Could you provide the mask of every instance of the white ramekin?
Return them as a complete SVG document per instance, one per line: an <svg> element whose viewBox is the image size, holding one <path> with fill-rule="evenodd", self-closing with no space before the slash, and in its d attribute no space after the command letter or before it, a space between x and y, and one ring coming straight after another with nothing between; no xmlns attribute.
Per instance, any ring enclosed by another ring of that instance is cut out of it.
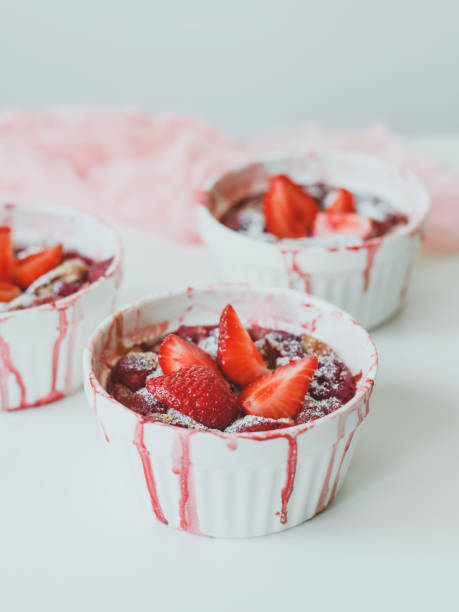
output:
<svg viewBox="0 0 459 612"><path fill-rule="evenodd" d="M39 239L51 239L62 243L67 250L76 249L82 254L102 261L113 256L113 261L103 276L95 282L75 293L51 303L26 309L0 313L0 410L15 410L37 406L53 401L76 391L82 384L81 357L85 343L97 324L114 310L117 291L121 278L121 248L117 233L96 217L69 208L30 204L12 199L0 203L0 225L11 226L14 240L26 244L32 244Z"/></svg>
<svg viewBox="0 0 459 612"><path fill-rule="evenodd" d="M84 378L87 397L96 414L111 450L118 477L128 495L135 485L152 515L165 524L193 533L221 537L248 537L280 531L309 519L329 504L343 483L363 421L367 415L377 364L376 350L367 332L347 314L328 303L289 289L254 289L241 285L219 285L200 290L189 289L182 293L144 299L128 306L102 323L90 339L84 352ZM268 432L242 434L192 430L144 420L111 397L105 389L109 369L119 355L119 345L128 346L148 337L159 336L184 324L217 324L222 308L228 303L232 303L246 324L282 329L297 333L312 333L335 349L354 373L361 375L355 397L334 413L309 424Z"/></svg>
<svg viewBox="0 0 459 612"><path fill-rule="evenodd" d="M198 213L200 234L210 251L220 280L231 282L246 282L258 286L288 287L302 290L332 302L350 313L365 327L374 327L389 318L402 304L425 227L430 204L427 192L414 175L410 172L365 155L346 153L310 153L301 157L279 158L254 163L237 169L209 182L204 191ZM245 236L224 226L218 220L234 203L247 196L267 191L269 176L286 173L299 183L325 182L347 188L358 193L375 195L390 201L395 207L409 215L409 223L386 236L368 241L359 246L337 247L295 245L295 241L269 243Z"/></svg>

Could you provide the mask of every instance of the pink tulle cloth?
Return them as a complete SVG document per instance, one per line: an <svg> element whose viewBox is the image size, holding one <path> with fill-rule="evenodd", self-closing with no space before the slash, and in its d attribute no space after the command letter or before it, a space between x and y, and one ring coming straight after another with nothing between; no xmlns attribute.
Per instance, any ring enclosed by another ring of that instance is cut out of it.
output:
<svg viewBox="0 0 459 612"><path fill-rule="evenodd" d="M441 165L417 154L382 125L361 131L334 131L311 125L296 130L245 140L230 139L200 120L179 116L152 117L140 111L96 111L8 112L0 115L0 196L25 198L37 202L60 203L98 214L116 224L129 224L179 242L190 243L198 241L195 218L196 194L210 176L274 151L297 153L312 148L319 151L330 149L349 150L371 154L413 170L427 187L434 204L425 248L435 252L459 252L459 176Z"/></svg>

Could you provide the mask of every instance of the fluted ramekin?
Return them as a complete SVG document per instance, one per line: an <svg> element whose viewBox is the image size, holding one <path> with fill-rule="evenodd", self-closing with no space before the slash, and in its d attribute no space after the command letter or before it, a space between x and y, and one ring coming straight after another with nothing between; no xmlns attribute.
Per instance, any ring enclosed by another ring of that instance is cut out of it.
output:
<svg viewBox="0 0 459 612"><path fill-rule="evenodd" d="M403 302L426 223L430 205L427 191L411 172L365 155L346 153L332 153L320 154L312 152L301 157L273 159L254 163L227 173L209 182L203 193L198 215L200 233L212 256L220 281L245 282L258 286L288 287L302 290L332 302L348 312L367 328L375 327L386 320L399 309ZM392 203L395 207L409 216L409 223L382 237L370 240L355 246L329 247L317 244L305 246L296 241L268 243L232 230L220 223L218 219L240 199L267 191L269 176L283 173L300 183L326 182L360 193L378 196Z"/></svg>
<svg viewBox="0 0 459 612"><path fill-rule="evenodd" d="M11 199L0 203L0 224L12 227L13 239L25 244L32 244L38 240L51 238L62 243L67 250L76 250L92 258L103 260L113 257L113 261L101 278L73 294L51 303L29 308L0 313L0 410L15 410L38 406L61 398L78 390L82 385L81 357L85 343L97 324L114 310L117 291L121 278L121 248L117 233L96 217L70 208L30 204Z"/></svg>
<svg viewBox="0 0 459 612"><path fill-rule="evenodd" d="M84 353L85 391L109 444L127 495L136 486L140 492L142 501L150 507L151 515L164 524L197 534L221 537L248 537L280 531L309 519L328 505L342 485L364 420L367 415L377 364L376 350L367 332L340 309L319 299L288 289L254 289L241 285L217 285L205 289L143 299L128 306L102 323L91 337ZM145 420L115 400L105 389L110 366L119 356L120 346L129 346L143 339L159 336L182 325L217 324L222 308L232 302L245 324L281 329L297 333L312 333L335 349L355 375L361 374L356 395L336 412L312 423L269 432L249 433L226 433L211 431L197 431Z"/></svg>

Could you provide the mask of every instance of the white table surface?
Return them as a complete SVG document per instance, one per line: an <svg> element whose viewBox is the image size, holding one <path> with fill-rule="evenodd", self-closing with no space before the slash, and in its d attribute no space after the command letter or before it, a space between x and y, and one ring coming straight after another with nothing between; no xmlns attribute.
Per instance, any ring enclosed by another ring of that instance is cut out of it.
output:
<svg viewBox="0 0 459 612"><path fill-rule="evenodd" d="M139 610L171 611L244 610L376 610L458 610L459 602L459 257L424 257L417 267L405 309L394 320L373 334L380 353L380 367L370 413L343 488L329 509L311 521L280 534L246 540L218 540L189 535L154 523L139 522L133 509L117 487L102 435L82 392L46 407L0 416L0 611ZM156 289L187 286L212 280L211 268L202 249L168 245L131 229L124 232L126 278L121 290L120 305ZM425 136L414 139L419 149L459 166L459 138ZM173 287L165 276L175 278Z"/></svg>

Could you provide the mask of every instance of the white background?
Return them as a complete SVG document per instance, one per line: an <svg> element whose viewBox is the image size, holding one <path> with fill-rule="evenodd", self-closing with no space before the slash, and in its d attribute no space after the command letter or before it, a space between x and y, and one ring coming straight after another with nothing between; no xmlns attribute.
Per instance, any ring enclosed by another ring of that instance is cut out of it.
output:
<svg viewBox="0 0 459 612"><path fill-rule="evenodd" d="M60 0L0 0L0 107L47 107L57 105L141 106L152 112L177 111L198 115L232 134L248 134L314 120L338 127L354 127L385 120L397 131L459 131L459 3L455 0L233 0L226 2L215 0L79 0L73 3Z"/></svg>

